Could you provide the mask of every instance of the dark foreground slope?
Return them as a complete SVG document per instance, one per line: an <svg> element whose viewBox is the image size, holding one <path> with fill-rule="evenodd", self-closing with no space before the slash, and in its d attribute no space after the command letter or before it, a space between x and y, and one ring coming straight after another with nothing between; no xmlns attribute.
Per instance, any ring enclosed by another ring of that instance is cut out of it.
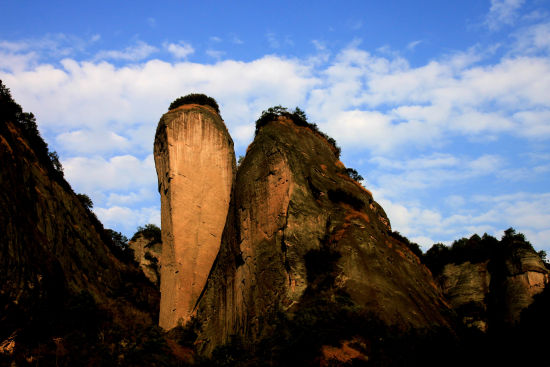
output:
<svg viewBox="0 0 550 367"><path fill-rule="evenodd" d="M370 193L346 174L346 169L337 157L335 147L308 126L299 126L286 116L279 116L261 126L239 169L221 248L198 307L198 319L203 323L198 345L203 353L210 354L215 347L238 340L243 341L243 348L262 354L275 365L302 364L341 355L341 343L352 349L357 361L372 359L374 345L384 335L427 334L449 327L448 308L428 270L406 246L390 234L390 224L383 210L373 199ZM285 359L292 355L291 361Z"/></svg>
<svg viewBox="0 0 550 367"><path fill-rule="evenodd" d="M47 146L41 139L32 115L23 113L4 86L1 86L0 104L0 293L0 365L14 361L17 366L32 365L133 365L148 364L142 355L145 342L151 342L160 335L153 327L157 322L159 293L135 265L114 245L98 220L78 198L64 179L56 156L48 153ZM147 352L154 354L154 347Z"/></svg>

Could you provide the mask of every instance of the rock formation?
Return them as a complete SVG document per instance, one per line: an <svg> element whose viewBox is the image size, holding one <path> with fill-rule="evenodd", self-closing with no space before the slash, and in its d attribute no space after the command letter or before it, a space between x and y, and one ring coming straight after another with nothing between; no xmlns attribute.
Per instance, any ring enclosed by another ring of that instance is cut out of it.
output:
<svg viewBox="0 0 550 367"><path fill-rule="evenodd" d="M219 114L212 107L193 104L187 104L169 111L161 119L158 126L154 145L155 159L161 197L162 242L161 296L160 326L169 329L189 320L219 250L222 233L226 220L236 164L232 141Z"/></svg>
<svg viewBox="0 0 550 367"><path fill-rule="evenodd" d="M521 312L533 302L533 296L543 291L549 280L549 272L538 254L531 248L516 244L501 257L497 257L478 263L465 262L460 264L447 264L437 279L441 286L445 296L467 326L473 326L485 332L493 324L515 325L520 321Z"/></svg>
<svg viewBox="0 0 550 367"><path fill-rule="evenodd" d="M429 272L405 245L390 235L390 224L383 210L373 199L372 194L347 175L345 167L336 157L334 147L322 136L306 126L298 126L283 115L261 127L238 170L233 197L219 255L198 305L198 317L203 323L199 340L205 353L228 341L231 335L238 335L249 341L259 340L272 330L273 317L281 312L290 316L310 304L322 300L338 308L340 304L353 304L363 311L373 315L384 323L403 330L444 326L449 324L444 314L447 307Z"/></svg>
<svg viewBox="0 0 550 367"><path fill-rule="evenodd" d="M453 264L449 264L445 266L442 273L438 278L445 296L454 310L456 310L462 317L462 322L469 327L475 327L482 331L487 331L487 299L490 289L491 276L487 268L488 261L480 263L474 263L466 262L459 265Z"/></svg>
<svg viewBox="0 0 550 367"><path fill-rule="evenodd" d="M517 323L520 321L521 311L526 308L532 303L534 295L541 293L549 282L549 272L536 252L531 249L521 248L515 249L505 261L506 267L506 275L501 286L504 290L502 305L505 304L504 315L504 321L507 323Z"/></svg>
<svg viewBox="0 0 550 367"><path fill-rule="evenodd" d="M129 241L128 244L130 248L134 251L134 258L147 278L158 287L160 286L160 269L161 265L160 261L162 249L162 243L156 241L152 238L150 238L140 233L136 238Z"/></svg>

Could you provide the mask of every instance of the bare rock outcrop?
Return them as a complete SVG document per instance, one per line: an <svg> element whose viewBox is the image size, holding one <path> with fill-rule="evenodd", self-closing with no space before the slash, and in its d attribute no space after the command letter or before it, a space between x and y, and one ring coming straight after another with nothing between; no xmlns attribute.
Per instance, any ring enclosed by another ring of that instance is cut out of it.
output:
<svg viewBox="0 0 550 367"><path fill-rule="evenodd" d="M373 199L371 193L347 175L344 165L337 159L333 146L322 136L306 126L298 126L288 118L280 117L264 125L257 134L238 170L234 193L219 255L198 305L198 316L203 324L199 342L204 353L228 341L231 335L237 335L252 343L273 331L273 317L281 313L290 317L313 304L325 302L335 309L353 304L363 312L373 315L387 325L400 329L445 327L449 324L444 311L448 309L428 270L404 244L390 235L391 229L384 211Z"/></svg>
<svg viewBox="0 0 550 367"><path fill-rule="evenodd" d="M147 278L158 287L160 286L160 269L161 265L160 261L162 249L162 243L156 241L142 234L129 241L128 245L134 252L134 258Z"/></svg>
<svg viewBox="0 0 550 367"><path fill-rule="evenodd" d="M531 248L512 242L511 247L502 251L501 255L479 263L471 263L467 261L459 264L447 263L437 278L448 301L461 318L465 325L485 331L493 325L513 325L519 323L521 318L521 312L533 303L533 296L542 292L549 281L549 272L538 254Z"/></svg>
<svg viewBox="0 0 550 367"><path fill-rule="evenodd" d="M488 261L480 263L474 263L466 262L458 265L454 264L447 264L438 278L442 288L442 290L453 309L457 311L462 317L462 322L469 327L475 327L482 331L487 331L487 303L490 287L491 275L487 268Z"/></svg>
<svg viewBox="0 0 550 367"><path fill-rule="evenodd" d="M522 248L516 248L505 261L506 275L501 286L504 290L503 294L504 314L504 322L511 324L516 323L520 321L521 312L533 302L533 296L542 292L549 281L549 272L536 252L530 249Z"/></svg>
<svg viewBox="0 0 550 367"><path fill-rule="evenodd" d="M222 233L226 220L236 164L232 140L219 114L212 107L193 104L186 104L170 111L162 116L157 129L154 146L155 160L161 197L162 240L163 244L160 288L161 292L160 318L159 323L162 328L169 329L189 320L219 250Z"/></svg>

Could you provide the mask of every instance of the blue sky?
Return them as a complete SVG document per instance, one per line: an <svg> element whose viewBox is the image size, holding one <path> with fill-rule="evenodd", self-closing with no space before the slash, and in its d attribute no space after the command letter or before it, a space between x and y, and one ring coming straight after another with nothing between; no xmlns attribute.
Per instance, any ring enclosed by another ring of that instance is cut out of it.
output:
<svg viewBox="0 0 550 367"><path fill-rule="evenodd" d="M550 20L549 0L405 1L295 1L202 1L125 2L85 1L80 2L5 0L0 3L0 77L25 110L34 112L45 141L60 154L66 177L76 191L88 194L94 200L94 211L106 226L132 236L137 226L152 222L160 225L160 204L152 155L154 132L159 119L173 99L191 92L206 93L219 101L222 115L234 139L237 155L242 155L253 138L254 122L263 110L274 105L303 108L312 120L340 143L343 163L357 169L391 220L393 228L424 246L485 232L500 237L503 230L511 226L524 233L536 248L550 250Z"/></svg>

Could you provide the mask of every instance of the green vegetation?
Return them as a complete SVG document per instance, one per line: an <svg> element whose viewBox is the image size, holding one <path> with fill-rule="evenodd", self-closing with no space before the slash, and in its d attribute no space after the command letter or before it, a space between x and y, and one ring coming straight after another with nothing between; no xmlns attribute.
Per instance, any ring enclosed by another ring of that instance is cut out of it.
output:
<svg viewBox="0 0 550 367"><path fill-rule="evenodd" d="M305 112L298 107L297 106L293 112L289 112L287 108L277 105L278 106L271 107L264 111L263 110L260 117L256 122L255 134L257 135L260 129L268 123L277 119L278 117L283 116L289 118L295 124L298 126L302 126L307 127L315 133L325 139L332 146L335 156L339 159L341 151L341 148L337 145L335 140L324 133L318 128L317 124L308 122Z"/></svg>
<svg viewBox="0 0 550 367"><path fill-rule="evenodd" d="M445 265L450 263L459 264L468 261L472 263L478 263L491 260L495 262L506 257L515 249L523 248L534 251L533 247L526 239L522 233L517 233L512 227L505 231L503 236L500 241L486 233L481 237L475 234L469 238L462 238L453 242L453 244L449 247L442 244L435 244L424 254L423 261L430 269L434 275L439 274ZM539 256L543 255L539 251Z"/></svg>
<svg viewBox="0 0 550 367"><path fill-rule="evenodd" d="M211 107L219 114L220 112L218 104L214 98L205 95L203 94L193 93L178 98L171 103L168 110L171 110L186 104L197 104Z"/></svg>
<svg viewBox="0 0 550 367"><path fill-rule="evenodd" d="M89 210L91 210L93 207L93 202L89 196L85 194L80 193L75 195L77 196L77 197L82 204Z"/></svg>
<svg viewBox="0 0 550 367"><path fill-rule="evenodd" d="M244 156L240 155L239 156L237 162L237 166L238 168L241 164L244 158Z"/></svg>
<svg viewBox="0 0 550 367"><path fill-rule="evenodd" d="M361 181L365 180L364 179L355 169L351 168L346 168L345 172L349 177L358 182Z"/></svg>
<svg viewBox="0 0 550 367"><path fill-rule="evenodd" d="M104 232L106 233L108 240L106 242L112 251L115 256L121 260L128 263L130 262L134 262L134 252L128 245L128 238L121 233L115 231L111 229L105 229Z"/></svg>
<svg viewBox="0 0 550 367"><path fill-rule="evenodd" d="M150 240L148 244L144 247L150 247L155 244L162 242L162 238L161 229L154 224L147 224L144 226L139 226L134 234L131 239L131 241L135 241L139 237L141 236L145 238Z"/></svg>
<svg viewBox="0 0 550 367"><path fill-rule="evenodd" d="M399 233L398 231L391 231L390 234L393 237L404 243L412 252L420 258L422 258L423 254L421 249L419 245L416 243L412 242L407 238Z"/></svg>

